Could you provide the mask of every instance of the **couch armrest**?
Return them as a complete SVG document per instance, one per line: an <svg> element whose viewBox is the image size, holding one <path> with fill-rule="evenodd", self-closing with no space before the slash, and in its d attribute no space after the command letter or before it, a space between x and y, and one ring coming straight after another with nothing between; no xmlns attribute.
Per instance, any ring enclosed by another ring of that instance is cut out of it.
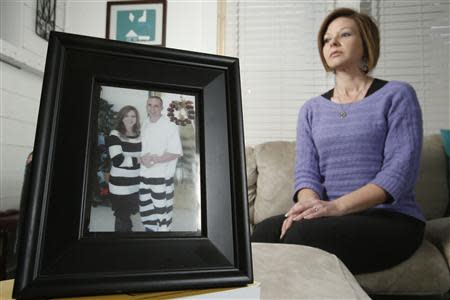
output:
<svg viewBox="0 0 450 300"><path fill-rule="evenodd" d="M427 221L425 234L425 238L437 247L444 255L446 259L447 263L450 269L450 217L443 217L445 218L440 218Z"/></svg>

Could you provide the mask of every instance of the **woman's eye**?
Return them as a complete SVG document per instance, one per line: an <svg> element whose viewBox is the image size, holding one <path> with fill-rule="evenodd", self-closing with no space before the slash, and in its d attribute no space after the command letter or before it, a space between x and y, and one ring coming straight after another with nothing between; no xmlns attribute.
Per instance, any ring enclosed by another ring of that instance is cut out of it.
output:
<svg viewBox="0 0 450 300"><path fill-rule="evenodd" d="M341 34L342 37L346 37L351 36L351 33L347 32L345 32Z"/></svg>
<svg viewBox="0 0 450 300"><path fill-rule="evenodd" d="M324 44L326 44L331 40L329 38L325 38L323 41Z"/></svg>

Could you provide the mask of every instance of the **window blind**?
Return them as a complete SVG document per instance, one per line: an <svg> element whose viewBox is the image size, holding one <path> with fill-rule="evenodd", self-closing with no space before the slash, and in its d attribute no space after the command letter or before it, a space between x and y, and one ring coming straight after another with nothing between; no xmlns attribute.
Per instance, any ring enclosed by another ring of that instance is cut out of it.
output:
<svg viewBox="0 0 450 300"><path fill-rule="evenodd" d="M295 140L295 134L298 110L307 100L332 88L334 76L325 72L321 63L317 48L317 32L324 17L333 9L340 6L338 1L240 1L227 1L225 20L225 54L240 58L245 138L247 146L274 140ZM431 133L449 126L449 68L448 35L449 1L367 1L351 2L351 7L369 14L379 23L381 36L381 55L378 66L373 75L380 78L390 80L403 80L411 83L416 90L424 113L424 125L425 133Z"/></svg>
<svg viewBox="0 0 450 300"><path fill-rule="evenodd" d="M369 2L368 11L377 21L380 29L381 38L381 53L379 63L374 72L375 76L389 80L401 80L409 82L415 89L422 108L425 134L439 133L440 128L449 128L449 105L450 101L449 92L449 18L450 1L385 1L378 0Z"/></svg>
<svg viewBox="0 0 450 300"><path fill-rule="evenodd" d="M317 53L316 38L317 29L321 21L326 14L328 6L321 3L282 1L236 1L227 3L225 35L225 54L239 57L240 61L243 104L244 125L246 144L250 145L273 140L294 140L295 136L297 116L299 107L310 98L325 90L330 84L331 76L326 76Z"/></svg>

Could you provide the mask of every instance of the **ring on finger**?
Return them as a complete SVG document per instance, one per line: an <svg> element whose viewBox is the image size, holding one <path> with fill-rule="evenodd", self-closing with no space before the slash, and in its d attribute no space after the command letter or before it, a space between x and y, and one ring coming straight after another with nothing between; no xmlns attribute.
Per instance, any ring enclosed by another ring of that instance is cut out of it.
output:
<svg viewBox="0 0 450 300"><path fill-rule="evenodd" d="M313 211L316 212L320 211L319 210L319 208L318 207L314 207Z"/></svg>

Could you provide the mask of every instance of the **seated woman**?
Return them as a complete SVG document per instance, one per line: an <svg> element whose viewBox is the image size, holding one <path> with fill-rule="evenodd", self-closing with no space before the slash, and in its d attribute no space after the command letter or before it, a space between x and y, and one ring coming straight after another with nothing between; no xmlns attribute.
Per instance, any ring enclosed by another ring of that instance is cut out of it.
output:
<svg viewBox="0 0 450 300"><path fill-rule="evenodd" d="M322 95L312 98L301 107L298 120L295 171L295 204L286 214L270 218L256 225L252 238L253 242L289 243L316 247L332 253L339 257L354 274L372 272L389 268L409 258L419 246L423 238L424 228L424 217L415 199L414 188L417 177L422 144L422 121L420 107L414 90L409 84L398 81L386 81L370 77L368 73L375 68L379 55L379 30L370 17L347 8L340 8L330 13L323 22L318 34L318 46L321 59L326 71L332 71L335 75L335 87Z"/></svg>

